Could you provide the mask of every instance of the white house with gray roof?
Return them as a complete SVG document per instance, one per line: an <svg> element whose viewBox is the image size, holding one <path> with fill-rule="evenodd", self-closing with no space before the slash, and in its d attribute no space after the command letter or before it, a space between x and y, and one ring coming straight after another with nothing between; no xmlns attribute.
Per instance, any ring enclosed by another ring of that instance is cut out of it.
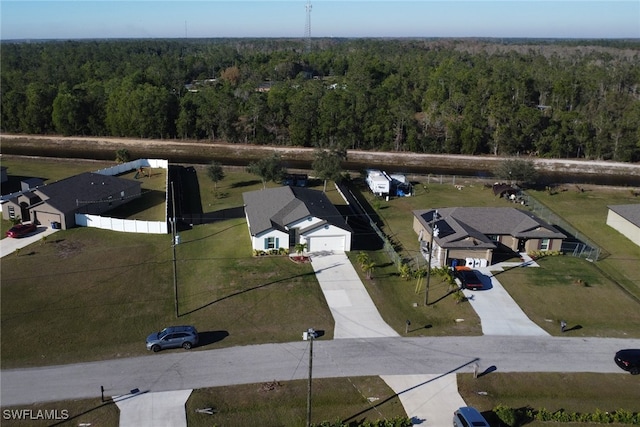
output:
<svg viewBox="0 0 640 427"><path fill-rule="evenodd" d="M414 211L413 229L418 235L423 246L430 242L432 230L437 228L438 232L434 235L432 256L435 261L431 264L440 266L451 265L453 260L464 260L468 258L485 259L490 266L495 250L510 250L514 252L549 251L561 251L562 241L568 237L530 212L510 207L453 207L446 208L418 210Z"/></svg>
<svg viewBox="0 0 640 427"><path fill-rule="evenodd" d="M606 221L606 224L613 228L622 234L636 244L640 246L640 204L627 204L625 205L614 205L608 206L608 213Z"/></svg>
<svg viewBox="0 0 640 427"><path fill-rule="evenodd" d="M352 231L338 210L321 191L305 188L284 186L276 188L266 189L243 193L245 213L253 249L265 251L278 250L282 248L292 250L296 244L306 244L308 252L330 251L337 252L351 251Z"/></svg>

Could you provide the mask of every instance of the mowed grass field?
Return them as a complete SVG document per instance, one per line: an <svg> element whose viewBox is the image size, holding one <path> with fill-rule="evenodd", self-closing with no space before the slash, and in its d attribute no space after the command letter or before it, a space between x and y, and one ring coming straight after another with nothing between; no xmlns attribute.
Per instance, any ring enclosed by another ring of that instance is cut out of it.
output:
<svg viewBox="0 0 640 427"><path fill-rule="evenodd" d="M572 336L602 336L626 338L640 338L640 248L606 224L607 205L640 202L628 189L594 187L584 192L568 191L545 197L546 192L528 192L535 197L541 197L544 203L569 222L575 220L577 228L607 251L609 255L604 259L595 263L567 255L538 259L539 268L517 268L495 273L496 277L530 318L552 335L560 335L559 321L566 320ZM415 183L416 196L387 200L375 197L363 189L363 193L384 223L383 230L396 244L405 260L427 263L418 254L419 247L417 237L412 229L412 210L458 206L520 206L494 196L492 190L479 183L459 179L456 184L464 186L461 191L451 184Z"/></svg>
<svg viewBox="0 0 640 427"><path fill-rule="evenodd" d="M171 236L132 235L92 229L76 229L63 231L1 260L1 356L3 369L113 358L148 354L143 343L147 334L168 324L194 323L203 334L203 349L267 342L299 341L300 332L311 326L326 331L330 340L334 322L309 264L295 264L284 257L252 257L245 219L233 219L180 231L182 243L176 248L179 318L175 317ZM560 214L559 202L574 212L598 212L599 220L585 220L585 233L600 245L599 236L607 237L608 258L595 264L565 256L542 258L540 268L510 270L497 276L529 316L555 336L560 334L556 321L566 319L573 335L640 337L639 304L618 285L624 280L636 284L639 255L636 249L604 224L602 208L594 209L596 199L599 205L633 203L633 196L625 190L593 189L588 194L563 192L542 200ZM560 394L554 394L559 385L540 374L532 374L531 379L506 373L500 380L495 373L482 378L481 387L466 387L463 373L460 391L467 402L487 411L497 402L514 406L585 411L626 409L639 412L640 408L617 397L636 394L637 380L621 372L617 375L606 375L607 379L573 374L560 376L567 385ZM480 321L468 303L456 304L448 294L448 284L432 275L429 307L424 307L424 285L400 278L395 267L382 251L368 251L376 266L370 280L356 267L384 319L404 336L406 319L411 321L408 336L481 335ZM465 187L458 191L452 185L417 182L415 197L383 201L364 193L384 223L384 230L396 243L405 257L419 261L417 237L411 228L413 209L450 206L509 206L481 184L458 181ZM306 385L286 383L276 387L276 393L264 392L262 384L233 388L197 390L187 404L190 425L246 425L246 420L258 417L280 398L286 403ZM215 190L203 167L196 167L204 212L241 206L243 192L263 188L259 178L231 168ZM354 387L351 395L331 404L332 389L349 389L340 379L323 382L317 389L318 402L327 402L315 420L350 416L372 406L359 398L362 387ZM19 174L62 178L81 171L98 169L93 162L82 169L81 162L64 162L3 158L3 164ZM76 413L91 411L99 424L117 417L117 407L100 408L96 401L73 402ZM279 425L300 425L283 419L299 420L304 408L297 404L288 408L284 406L273 419ZM204 405L217 407L224 422L191 413ZM616 392L592 394L602 380ZM327 195L336 204L343 203L334 187L329 185ZM477 401L479 391L489 391L494 398ZM616 260L627 264L627 269L602 264ZM381 385L373 396L394 395ZM379 412L386 417L396 413L397 405ZM366 420L379 419L380 415L369 410ZM579 217L574 225L582 230ZM63 402L50 407L65 407ZM356 251L350 255L355 264Z"/></svg>

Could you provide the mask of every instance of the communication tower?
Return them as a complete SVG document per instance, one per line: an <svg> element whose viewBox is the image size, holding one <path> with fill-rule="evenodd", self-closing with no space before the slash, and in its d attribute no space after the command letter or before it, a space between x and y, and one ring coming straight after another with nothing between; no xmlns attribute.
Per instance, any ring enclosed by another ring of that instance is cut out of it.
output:
<svg viewBox="0 0 640 427"><path fill-rule="evenodd" d="M308 53L309 52L311 48L311 11L312 9L311 0L307 0L306 7L306 13L305 36L305 49Z"/></svg>

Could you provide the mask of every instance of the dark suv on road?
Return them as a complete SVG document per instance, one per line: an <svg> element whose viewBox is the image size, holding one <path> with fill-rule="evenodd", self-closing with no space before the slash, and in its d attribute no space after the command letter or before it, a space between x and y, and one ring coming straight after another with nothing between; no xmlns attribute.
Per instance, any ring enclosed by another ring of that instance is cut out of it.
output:
<svg viewBox="0 0 640 427"><path fill-rule="evenodd" d="M633 375L637 375L640 374L640 349L625 349L617 352L614 358L615 363L622 369L629 372Z"/></svg>
<svg viewBox="0 0 640 427"><path fill-rule="evenodd" d="M151 334L146 338L146 348L154 352L157 352L164 349L181 347L187 350L197 345L198 341L198 332L194 326L172 326Z"/></svg>

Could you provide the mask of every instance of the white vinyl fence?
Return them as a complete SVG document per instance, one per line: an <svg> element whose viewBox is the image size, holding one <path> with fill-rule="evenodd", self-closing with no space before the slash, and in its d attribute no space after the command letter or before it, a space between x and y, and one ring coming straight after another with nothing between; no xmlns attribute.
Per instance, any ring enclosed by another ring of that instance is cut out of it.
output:
<svg viewBox="0 0 640 427"><path fill-rule="evenodd" d="M166 222L156 221L128 220L101 216L97 215L81 214L75 214L76 226L92 227L122 232L135 233L160 234L168 234L168 226Z"/></svg>
<svg viewBox="0 0 640 427"><path fill-rule="evenodd" d="M75 221L77 226L92 227L130 233L168 234L167 211L165 208L165 221L153 221L131 220L113 218L105 216L75 213ZM95 173L106 175L118 175L136 169L143 167L168 169L168 160L156 159L138 159L133 161L117 165L96 171ZM165 188L166 199L164 204L168 207L168 172L167 175L167 182Z"/></svg>

